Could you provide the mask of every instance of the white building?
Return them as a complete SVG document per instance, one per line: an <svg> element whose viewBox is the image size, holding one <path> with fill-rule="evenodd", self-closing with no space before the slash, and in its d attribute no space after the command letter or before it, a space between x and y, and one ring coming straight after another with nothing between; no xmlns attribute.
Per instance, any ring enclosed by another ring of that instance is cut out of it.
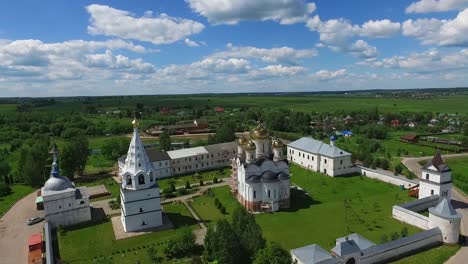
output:
<svg viewBox="0 0 468 264"><path fill-rule="evenodd" d="M282 208L289 208L290 204L290 179L288 162L283 157L284 144L278 139L271 140L268 132L261 124L252 131L251 142L242 137L238 140L238 154L236 158L232 160L232 166L231 189L241 204L248 210L254 212L272 212L277 211Z"/></svg>
<svg viewBox="0 0 468 264"><path fill-rule="evenodd" d="M420 181L419 192L419 199L420 199L434 195L438 195L440 201L444 198L451 199L451 192L452 186L451 171L447 164L442 159L439 149L435 154L432 160L423 167Z"/></svg>
<svg viewBox="0 0 468 264"><path fill-rule="evenodd" d="M44 205L45 219L54 226L60 225L65 226L72 225L91 220L91 210L89 202L89 196L85 187L75 188L74 184L66 177L60 175L58 165L58 151L55 144L50 153L53 154L53 162L50 177L45 183L41 190Z"/></svg>
<svg viewBox="0 0 468 264"><path fill-rule="evenodd" d="M157 151L153 149L146 150L149 159L153 166L154 171L154 175L156 179L169 177L172 176L171 165L171 159L167 152L163 151Z"/></svg>
<svg viewBox="0 0 468 264"><path fill-rule="evenodd" d="M150 161L145 150L139 135L138 128L138 123L135 119L132 123L134 128L133 135L125 161L123 164L119 162L119 172L122 179L122 184L120 189L121 199L121 219L125 232L130 232L137 231L159 226L163 224L162 219L162 213L160 203L160 189L155 177L153 165Z"/></svg>
<svg viewBox="0 0 468 264"><path fill-rule="evenodd" d="M310 137L304 137L288 144L287 149L287 160L307 169L325 174L333 177L343 175L351 174L356 172L356 168L352 162L352 155L349 153L335 146L336 136L330 136L330 144L326 144Z"/></svg>

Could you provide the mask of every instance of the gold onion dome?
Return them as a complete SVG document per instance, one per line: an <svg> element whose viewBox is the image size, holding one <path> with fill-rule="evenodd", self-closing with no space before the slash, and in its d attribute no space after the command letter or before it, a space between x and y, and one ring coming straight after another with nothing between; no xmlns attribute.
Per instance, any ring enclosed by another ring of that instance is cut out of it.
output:
<svg viewBox="0 0 468 264"><path fill-rule="evenodd" d="M138 128L139 127L139 123L136 118L132 121L132 124L134 128Z"/></svg>
<svg viewBox="0 0 468 264"><path fill-rule="evenodd" d="M255 150L256 148L256 146L254 142L252 141L250 141L246 144L245 149L248 150Z"/></svg>
<svg viewBox="0 0 468 264"><path fill-rule="evenodd" d="M259 124L254 130L253 128L252 135L253 133L252 137L255 139L265 139L269 137L269 135L268 131L263 125Z"/></svg>
<svg viewBox="0 0 468 264"><path fill-rule="evenodd" d="M244 145L248 143L248 141L243 135L238 139L237 143L240 145Z"/></svg>
<svg viewBox="0 0 468 264"><path fill-rule="evenodd" d="M280 148L284 147L284 143L278 138L274 139L272 144L273 148Z"/></svg>

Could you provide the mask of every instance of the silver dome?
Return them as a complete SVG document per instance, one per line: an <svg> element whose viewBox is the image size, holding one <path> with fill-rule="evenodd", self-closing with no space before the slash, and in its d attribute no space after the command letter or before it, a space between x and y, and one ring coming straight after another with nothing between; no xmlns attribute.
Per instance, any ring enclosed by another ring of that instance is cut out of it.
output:
<svg viewBox="0 0 468 264"><path fill-rule="evenodd" d="M44 186L44 190L47 191L61 191L65 190L69 188L75 188L73 184L67 177L59 176L52 176L54 177L50 177L46 182Z"/></svg>

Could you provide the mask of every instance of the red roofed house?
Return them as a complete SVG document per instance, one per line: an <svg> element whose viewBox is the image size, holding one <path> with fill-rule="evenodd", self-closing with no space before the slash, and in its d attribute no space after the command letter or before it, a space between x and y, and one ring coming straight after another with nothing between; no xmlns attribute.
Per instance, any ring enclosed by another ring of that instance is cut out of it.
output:
<svg viewBox="0 0 468 264"><path fill-rule="evenodd" d="M418 142L419 138L419 136L412 134L407 134L400 137L400 139L401 141L409 143L414 143Z"/></svg>
<svg viewBox="0 0 468 264"><path fill-rule="evenodd" d="M391 121L391 125L392 127L396 127L400 126L400 120L396 119L392 120Z"/></svg>
<svg viewBox="0 0 468 264"><path fill-rule="evenodd" d="M222 113L226 110L224 108L220 107L215 107L214 110L216 113Z"/></svg>

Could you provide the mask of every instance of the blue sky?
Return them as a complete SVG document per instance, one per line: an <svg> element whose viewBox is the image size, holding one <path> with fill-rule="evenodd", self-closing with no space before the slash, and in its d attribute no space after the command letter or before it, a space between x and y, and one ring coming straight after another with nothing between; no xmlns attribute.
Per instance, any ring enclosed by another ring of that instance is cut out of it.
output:
<svg viewBox="0 0 468 264"><path fill-rule="evenodd" d="M468 63L468 0L402 0L382 1L360 0L351 1L325 0L317 1L295 0L146 0L120 1L53 1L18 0L0 2L0 96L67 96L90 95L198 93L306 91L329 91L333 90L415 88L467 86Z"/></svg>

